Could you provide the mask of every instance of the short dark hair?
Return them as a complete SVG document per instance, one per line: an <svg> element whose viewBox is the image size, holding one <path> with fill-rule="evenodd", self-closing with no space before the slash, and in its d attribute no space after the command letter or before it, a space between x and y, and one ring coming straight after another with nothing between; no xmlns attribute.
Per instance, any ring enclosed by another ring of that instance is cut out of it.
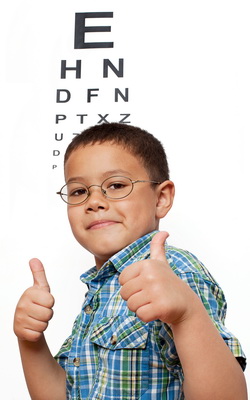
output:
<svg viewBox="0 0 250 400"><path fill-rule="evenodd" d="M64 164L66 163L72 152L80 147L83 147L90 144L109 142L113 144L117 144L122 146L132 154L140 159L144 167L148 172L150 179L162 182L169 179L169 169L166 154L160 141L147 131L135 126L118 123L104 123L102 124L93 126L85 130L74 138L66 150L64 160Z"/></svg>

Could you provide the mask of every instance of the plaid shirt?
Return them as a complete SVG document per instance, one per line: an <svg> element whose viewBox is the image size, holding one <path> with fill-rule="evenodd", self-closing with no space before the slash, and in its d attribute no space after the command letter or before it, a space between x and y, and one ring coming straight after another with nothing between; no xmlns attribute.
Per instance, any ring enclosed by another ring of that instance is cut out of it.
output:
<svg viewBox="0 0 250 400"><path fill-rule="evenodd" d="M119 275L125 267L133 263L150 257L150 242L155 231L139 239L109 259L99 271L94 267L81 276L81 280L88 285L88 291L81 312L75 322L71 336L66 340L56 357L60 365L66 370L67 378L67 399L74 400L134 400L138 399L147 400L180 400L185 398L182 389L183 373L174 343L171 329L165 324L158 320L147 323L142 322L136 315L127 308L126 303L120 295ZM222 291L214 279L199 260L189 252L166 245L166 253L168 261L173 271L191 287L200 298L221 335L236 357L244 357L241 347L237 339L225 328L224 323L226 308L226 302Z"/></svg>

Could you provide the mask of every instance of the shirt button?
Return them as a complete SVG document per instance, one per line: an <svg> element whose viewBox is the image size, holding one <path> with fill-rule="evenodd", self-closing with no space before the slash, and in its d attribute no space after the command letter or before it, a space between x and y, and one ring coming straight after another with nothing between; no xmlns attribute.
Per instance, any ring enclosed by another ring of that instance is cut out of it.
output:
<svg viewBox="0 0 250 400"><path fill-rule="evenodd" d="M112 336L110 340L111 344L114 345L117 343L117 335L115 334L113 335Z"/></svg>
<svg viewBox="0 0 250 400"><path fill-rule="evenodd" d="M80 365L80 358L78 357L76 358L74 358L73 363L75 367L79 367Z"/></svg>
<svg viewBox="0 0 250 400"><path fill-rule="evenodd" d="M91 314L93 311L92 307L89 305L88 305L84 308L84 312L87 314Z"/></svg>

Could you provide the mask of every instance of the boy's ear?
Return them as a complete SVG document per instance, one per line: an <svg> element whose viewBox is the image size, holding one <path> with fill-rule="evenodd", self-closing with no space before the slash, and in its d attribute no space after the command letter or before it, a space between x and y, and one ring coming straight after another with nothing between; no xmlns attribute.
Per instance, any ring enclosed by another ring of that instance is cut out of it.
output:
<svg viewBox="0 0 250 400"><path fill-rule="evenodd" d="M175 187L173 182L169 180L167 180L158 185L157 189L157 196L156 213L156 217L159 219L164 217L168 213L172 206L174 198L175 192Z"/></svg>

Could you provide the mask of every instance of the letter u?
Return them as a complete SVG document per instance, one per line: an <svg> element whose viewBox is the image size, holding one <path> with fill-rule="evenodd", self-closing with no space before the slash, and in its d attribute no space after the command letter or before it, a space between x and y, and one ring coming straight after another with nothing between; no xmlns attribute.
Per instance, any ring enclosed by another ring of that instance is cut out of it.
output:
<svg viewBox="0 0 250 400"><path fill-rule="evenodd" d="M62 141L63 139L63 133L59 134L61 135L59 139L58 136L58 135L56 132L55 136L55 140L58 141Z"/></svg>

